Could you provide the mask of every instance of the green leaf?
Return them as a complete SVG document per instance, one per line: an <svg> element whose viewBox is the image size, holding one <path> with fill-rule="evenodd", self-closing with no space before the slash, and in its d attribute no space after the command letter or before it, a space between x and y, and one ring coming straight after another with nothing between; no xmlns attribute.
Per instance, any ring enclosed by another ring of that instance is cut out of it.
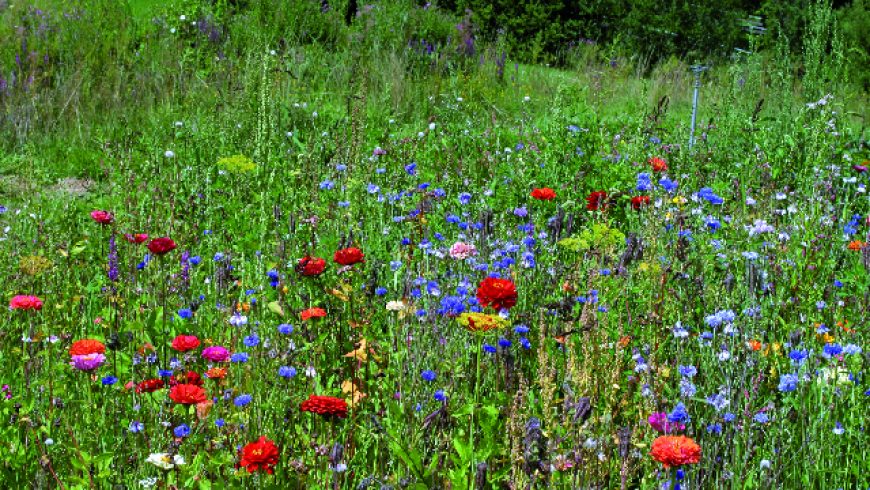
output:
<svg viewBox="0 0 870 490"><path fill-rule="evenodd" d="M282 317L285 315L282 307L278 301L274 301L267 304L267 307L271 312L276 314Z"/></svg>

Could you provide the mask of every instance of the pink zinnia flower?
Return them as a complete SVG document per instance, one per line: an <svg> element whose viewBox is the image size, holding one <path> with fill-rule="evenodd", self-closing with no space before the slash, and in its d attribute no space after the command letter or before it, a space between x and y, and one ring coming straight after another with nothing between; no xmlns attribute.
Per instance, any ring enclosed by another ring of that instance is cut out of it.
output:
<svg viewBox="0 0 870 490"><path fill-rule="evenodd" d="M35 296L27 295L15 295L10 301L9 307L13 310L41 310L43 303L41 299Z"/></svg>
<svg viewBox="0 0 870 490"><path fill-rule="evenodd" d="M91 218L96 222L100 224L106 225L111 224L114 220L114 216L110 212L102 210L95 210L90 213Z"/></svg>
<svg viewBox="0 0 870 490"><path fill-rule="evenodd" d="M205 348L202 352L202 357L213 362L225 362L229 359L230 355L229 351L225 348L221 346L213 346Z"/></svg>
<svg viewBox="0 0 870 490"><path fill-rule="evenodd" d="M666 434L677 432L685 430L685 425L677 423L669 422L667 413L663 412L657 412L652 414L648 418L648 422L651 427L659 433Z"/></svg>
<svg viewBox="0 0 870 490"><path fill-rule="evenodd" d="M83 355L73 355L69 364L75 368L82 371L91 371L96 369L104 363L106 358L104 354L96 353Z"/></svg>
<svg viewBox="0 0 870 490"><path fill-rule="evenodd" d="M463 260L469 257L477 254L476 246L462 242L455 242L451 247L449 251L451 257L459 260Z"/></svg>

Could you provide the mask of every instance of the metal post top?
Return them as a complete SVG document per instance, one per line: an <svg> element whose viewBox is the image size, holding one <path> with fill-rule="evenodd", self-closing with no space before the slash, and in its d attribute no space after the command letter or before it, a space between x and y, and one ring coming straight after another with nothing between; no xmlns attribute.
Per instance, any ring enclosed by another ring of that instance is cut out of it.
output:
<svg viewBox="0 0 870 490"><path fill-rule="evenodd" d="M691 65L690 70L696 74L700 74L701 72L705 71L710 68L710 67L706 65L694 64L696 65Z"/></svg>

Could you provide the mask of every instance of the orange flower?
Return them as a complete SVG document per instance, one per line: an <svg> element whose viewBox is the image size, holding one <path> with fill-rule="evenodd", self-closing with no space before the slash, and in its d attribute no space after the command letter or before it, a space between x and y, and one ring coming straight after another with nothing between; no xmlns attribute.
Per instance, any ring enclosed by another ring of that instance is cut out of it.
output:
<svg viewBox="0 0 870 490"><path fill-rule="evenodd" d="M210 379L219 380L225 378L228 372L226 368L213 367L205 372L205 376Z"/></svg>
<svg viewBox="0 0 870 490"><path fill-rule="evenodd" d="M862 250L866 245L866 243L865 243L860 240L853 240L855 241L851 241L848 245L848 250L858 251Z"/></svg>
<svg viewBox="0 0 870 490"><path fill-rule="evenodd" d="M320 318L325 317L327 313L324 309L320 308L308 308L310 309L303 310L300 314L302 321L306 321L311 318Z"/></svg>
<svg viewBox="0 0 870 490"><path fill-rule="evenodd" d="M69 354L72 356L80 355L99 354L104 354L106 350L105 345L100 341L92 339L82 339L73 343L69 350Z"/></svg>
<svg viewBox="0 0 870 490"><path fill-rule="evenodd" d="M762 348L762 343L756 339L752 339L747 342L747 346L753 351L758 351Z"/></svg>
<svg viewBox="0 0 870 490"><path fill-rule="evenodd" d="M651 157L648 161L652 168L654 172L663 172L668 170L668 166L665 160L659 157Z"/></svg>
<svg viewBox="0 0 870 490"><path fill-rule="evenodd" d="M677 467L688 464L696 464L700 461L701 455L701 447L692 439L685 436L676 436L667 435L657 437L653 442L650 455L657 461L661 462L666 468L673 467Z"/></svg>
<svg viewBox="0 0 870 490"><path fill-rule="evenodd" d="M621 337L618 342L619 345L624 348L624 347L628 346L631 340L631 336L627 335Z"/></svg>

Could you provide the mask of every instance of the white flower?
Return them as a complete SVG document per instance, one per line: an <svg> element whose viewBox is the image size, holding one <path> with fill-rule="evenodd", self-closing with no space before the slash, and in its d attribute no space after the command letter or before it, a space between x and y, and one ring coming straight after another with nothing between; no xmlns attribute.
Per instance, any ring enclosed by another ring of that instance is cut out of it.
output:
<svg viewBox="0 0 870 490"><path fill-rule="evenodd" d="M181 21L185 21L186 19L186 15L182 15L184 14L180 15L179 20Z"/></svg>
<svg viewBox="0 0 870 490"><path fill-rule="evenodd" d="M529 102L531 100L529 96L525 96L523 100L525 102Z"/></svg>
<svg viewBox="0 0 870 490"><path fill-rule="evenodd" d="M430 123L429 126L428 125L430 131L436 130L435 129L436 125L433 121L433 123Z"/></svg>
<svg viewBox="0 0 870 490"><path fill-rule="evenodd" d="M317 375L316 369L312 366L308 366L305 370L305 376L311 378L316 377Z"/></svg>
<svg viewBox="0 0 870 490"><path fill-rule="evenodd" d="M175 153L171 150L166 150L164 154L165 157L168 158L173 158L175 157Z"/></svg>
<svg viewBox="0 0 870 490"><path fill-rule="evenodd" d="M167 453L153 453L145 460L162 469L168 470L173 468L178 465L182 465L187 464L182 456L178 455L171 456Z"/></svg>
<svg viewBox="0 0 870 490"><path fill-rule="evenodd" d="M769 469L771 466L771 462L768 460L767 459L763 459L760 463L760 467L763 469Z"/></svg>
<svg viewBox="0 0 870 490"><path fill-rule="evenodd" d="M389 311L402 311L406 308L405 304L401 301L389 301L386 305L386 309Z"/></svg>
<svg viewBox="0 0 870 490"><path fill-rule="evenodd" d="M235 313L230 317L229 322L232 325L237 327L241 326L246 325L248 321L247 317L238 313Z"/></svg>
<svg viewBox="0 0 870 490"><path fill-rule="evenodd" d="M139 480L139 484L143 487L148 488L155 486L158 480L156 477L148 477L150 478L146 478Z"/></svg>

